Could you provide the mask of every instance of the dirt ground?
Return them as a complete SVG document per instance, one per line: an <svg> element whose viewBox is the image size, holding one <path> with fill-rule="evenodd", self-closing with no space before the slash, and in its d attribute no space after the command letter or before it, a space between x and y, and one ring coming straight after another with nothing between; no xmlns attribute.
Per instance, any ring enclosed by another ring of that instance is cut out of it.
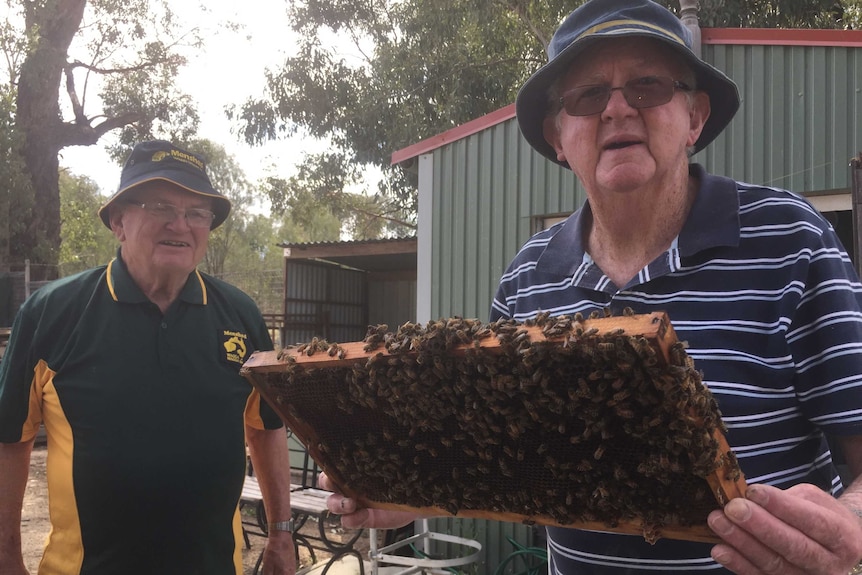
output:
<svg viewBox="0 0 862 575"><path fill-rule="evenodd" d="M45 539L50 529L48 517L48 504L46 478L46 448L37 444L32 451L30 475L25 494L22 513L22 546L24 562L31 575L36 574ZM262 537L250 536L251 549L243 549L244 575L252 575L256 561L263 546ZM367 559L368 540L366 531L357 542L356 547ZM303 527L301 533L318 534L318 525L310 518ZM304 567L311 564L310 556L307 550L300 548L300 565ZM324 561L330 556L324 551L316 550L316 562ZM337 527L333 525L329 530L330 536L336 539L341 536Z"/></svg>
<svg viewBox="0 0 862 575"><path fill-rule="evenodd" d="M46 458L46 450L44 446L35 446L31 456L31 467L22 510L22 548L25 565L31 574L36 574L38 565L45 539L50 529L48 517L48 503L45 468Z"/></svg>

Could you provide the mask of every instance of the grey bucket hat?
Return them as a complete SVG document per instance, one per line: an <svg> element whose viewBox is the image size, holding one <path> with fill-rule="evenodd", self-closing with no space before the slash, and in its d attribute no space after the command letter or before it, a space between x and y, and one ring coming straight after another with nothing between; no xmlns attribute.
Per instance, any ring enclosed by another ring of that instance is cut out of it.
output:
<svg viewBox="0 0 862 575"><path fill-rule="evenodd" d="M99 216L105 225L110 229L110 213L108 208L131 189L143 183L155 180L162 180L170 182L190 192L200 195L210 197L214 200L212 209L215 215L211 228L214 229L224 222L230 212L231 204L229 200L213 188L206 171L205 160L200 156L182 149L167 141L161 140L154 140L139 143L135 146L122 169L120 184L117 191L99 210Z"/></svg>
<svg viewBox="0 0 862 575"><path fill-rule="evenodd" d="M548 62L528 79L520 90L516 100L516 115L522 133L533 148L556 163L568 165L557 160L555 151L545 139L543 132L543 123L549 112L549 88L587 48L604 39L637 36L656 39L673 48L694 72L698 89L710 96L711 113L695 145L695 151L699 151L716 138L732 119L740 104L738 89L735 83L722 72L700 59L692 50L691 33L672 12L650 0L590 0L572 12L557 29L548 47Z"/></svg>

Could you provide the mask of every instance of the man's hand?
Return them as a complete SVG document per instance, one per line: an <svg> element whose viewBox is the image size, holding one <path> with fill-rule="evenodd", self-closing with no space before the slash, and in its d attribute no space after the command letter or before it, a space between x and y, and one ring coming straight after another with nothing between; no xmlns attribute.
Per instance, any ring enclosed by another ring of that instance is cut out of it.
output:
<svg viewBox="0 0 862 575"><path fill-rule="evenodd" d="M713 548L711 555L718 562L739 575L847 575L862 560L862 521L846 506L829 494L810 484L800 484L784 490L765 485L750 485L745 497L732 500L721 510L712 512L708 519L710 527L725 541Z"/></svg>
<svg viewBox="0 0 862 575"><path fill-rule="evenodd" d="M284 531L274 531L269 534L267 538L263 553L261 575L295 575L297 563L295 552L296 551L294 541L291 533Z"/></svg>
<svg viewBox="0 0 862 575"><path fill-rule="evenodd" d="M342 525L349 529L375 528L380 529L391 529L404 526L419 518L417 514L409 512L372 509L359 507L354 499L348 498L335 491L336 487L325 474L321 474L318 479L318 484L321 489L335 492L327 498L327 507L330 512L341 516Z"/></svg>

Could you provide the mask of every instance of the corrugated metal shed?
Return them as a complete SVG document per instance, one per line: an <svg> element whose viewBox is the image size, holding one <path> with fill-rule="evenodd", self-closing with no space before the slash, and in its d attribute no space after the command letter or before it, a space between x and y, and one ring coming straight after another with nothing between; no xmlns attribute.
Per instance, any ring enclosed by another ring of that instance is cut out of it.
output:
<svg viewBox="0 0 862 575"><path fill-rule="evenodd" d="M282 344L310 341L315 336L334 342L347 342L363 340L369 324L389 324L393 328L407 321L415 321L416 307L416 237L367 241L278 244L284 249L285 269Z"/></svg>
<svg viewBox="0 0 862 575"><path fill-rule="evenodd" d="M807 196L821 211L838 213L842 222L851 209L849 161L862 149L862 31L808 30L702 30L702 56L732 77L739 85L743 107L725 132L694 159L712 172L755 183L785 187ZM419 171L418 321L454 316L486 318L497 282L517 250L545 218L575 210L584 200L584 192L572 173L541 157L521 137L514 116L514 106L510 106L392 154L392 164L404 163ZM486 560L479 573L492 573L501 560L513 550L508 537L530 545L533 533L528 526L471 520L435 520L432 528L478 539L483 544Z"/></svg>

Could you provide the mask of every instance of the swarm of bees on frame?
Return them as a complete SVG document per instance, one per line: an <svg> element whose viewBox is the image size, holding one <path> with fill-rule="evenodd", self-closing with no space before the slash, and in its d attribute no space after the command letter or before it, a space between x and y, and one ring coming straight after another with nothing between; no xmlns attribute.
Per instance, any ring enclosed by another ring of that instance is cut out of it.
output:
<svg viewBox="0 0 862 575"><path fill-rule="evenodd" d="M456 317L422 324L406 323L391 333L386 325L370 326L364 341L367 358L322 369L288 360L283 372L268 374L267 385L281 407L294 419L304 420L316 433L314 449L323 468L336 470L345 486L373 501L443 509L454 515L468 509L548 518L561 525L599 521L612 528L622 520L640 520L647 541L659 538L662 526L703 524L710 511L720 506L705 478L721 466L740 477L733 453L720 454L713 431L726 432L717 405L680 341L672 345L667 363L644 336L586 330L582 315L552 317L544 313L526 323L504 320L489 323ZM320 339L293 349L298 353L344 357L344 348ZM528 326L537 326L550 341L530 339ZM500 345L491 351L480 343L494 337Z"/></svg>

